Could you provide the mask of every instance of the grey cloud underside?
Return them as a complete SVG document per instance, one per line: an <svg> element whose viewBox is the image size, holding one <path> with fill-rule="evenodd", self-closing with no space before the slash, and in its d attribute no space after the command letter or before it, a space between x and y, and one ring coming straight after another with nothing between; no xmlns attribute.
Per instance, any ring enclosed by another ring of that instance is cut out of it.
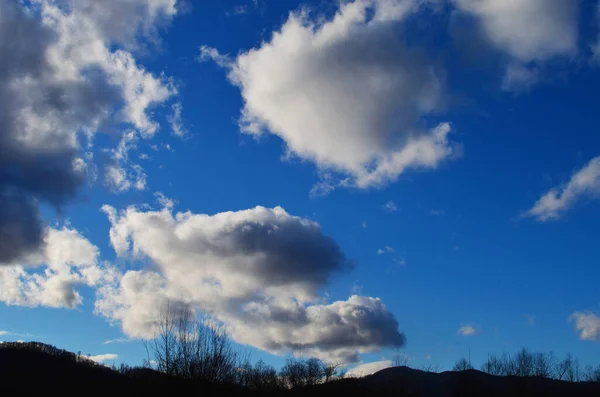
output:
<svg viewBox="0 0 600 397"><path fill-rule="evenodd" d="M45 114L62 114L66 122L75 122L79 118L85 118L87 113L94 112L103 107L101 95L98 101L92 101L94 86L60 86L44 79L50 68L44 56L45 50L56 38L52 31L41 26L9 2L1 1L0 6L0 239L0 263L7 263L16 259L24 253L39 248L43 240L43 226L39 216L37 200L46 201L54 205L60 205L72 197L84 176L72 169L76 154L74 148L64 144L61 132L47 136L47 141L31 147L22 140L24 127L20 111L24 102L30 102L41 117ZM16 81L30 79L38 84L28 89L14 85ZM72 105L77 105L70 115L64 111Z"/></svg>
<svg viewBox="0 0 600 397"><path fill-rule="evenodd" d="M211 252L216 255L233 257L237 256L258 255L264 256L264 260L251 263L244 269L235 269L259 278L270 285L297 282L301 282L309 284L323 285L328 281L328 277L331 272L347 269L351 266L338 246L331 238L324 236L317 232L309 234L295 223L284 223L276 225L243 222L216 239L217 244L207 246L203 246L196 241L190 242L192 250L202 249Z"/></svg>
<svg viewBox="0 0 600 397"><path fill-rule="evenodd" d="M101 287L96 305L96 312L122 325L124 332L131 337L149 337L156 324L155 311L167 302L178 302L213 315L217 320L223 322L235 340L276 354L301 350L307 354L346 362L357 361L360 353L378 350L387 346L403 346L405 339L394 316L379 299L356 296L329 304L321 303L319 296L333 274L350 268L349 262L335 241L324 235L318 223L288 214L283 208L256 208L212 215L185 213L172 214L170 207L157 211L144 211L132 207L118 213L113 208L104 206L111 222L111 242L120 257L149 258L151 266L140 271L126 271L117 282Z"/></svg>
<svg viewBox="0 0 600 397"><path fill-rule="evenodd" d="M174 93L171 89L136 65L132 54L122 51L110 52L111 43L135 47L137 35L154 33L156 21L167 20L175 13L174 0L156 0L106 1L68 0L25 2L0 0L0 204L0 263L16 263L24 254L40 250L43 246L45 226L39 218L39 205L44 202L59 209L73 199L87 178L90 164L82 158L81 140L109 127L114 123L126 122L151 135L157 128L144 112L151 103L163 101Z"/></svg>
<svg viewBox="0 0 600 397"><path fill-rule="evenodd" d="M357 307L356 317L351 319L338 313L331 312L319 319L319 326L323 327L324 331L316 342L298 343L292 341L281 343L273 343L269 344L270 349L276 351L284 350L301 351L307 349L318 349L324 351L333 351L337 349L370 346L378 347L383 346L402 347L407 342L404 334L398 332L398 322L390 312L373 310L365 307ZM289 327L304 327L313 325L303 309L299 314L293 316L285 312L276 312L268 319L274 322Z"/></svg>
<svg viewBox="0 0 600 397"><path fill-rule="evenodd" d="M102 36L119 43L130 49L137 49L140 45L137 36L143 36L151 41L159 41L158 29L165 26L170 22L170 18L177 12L176 4L177 0L100 0L75 0L61 0L65 3L70 2L70 7L76 12L94 20Z"/></svg>

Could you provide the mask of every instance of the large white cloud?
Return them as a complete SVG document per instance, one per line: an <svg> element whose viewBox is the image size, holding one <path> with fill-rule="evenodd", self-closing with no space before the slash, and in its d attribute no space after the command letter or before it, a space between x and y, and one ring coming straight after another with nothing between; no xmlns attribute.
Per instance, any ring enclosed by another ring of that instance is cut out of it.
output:
<svg viewBox="0 0 600 397"><path fill-rule="evenodd" d="M348 262L335 242L323 235L318 223L291 215L279 207L270 209L261 207L240 211L215 214L172 213L170 205L159 211L141 210L132 207L120 212L104 206L112 224L110 233L111 243L120 257L150 262L141 270L128 270L112 283L107 283L99 289L96 312L122 324L123 330L130 337L148 337L154 333L158 312L170 301L209 313L224 324L236 341L275 353L293 351L346 362L357 360L360 353L404 344L404 335L399 332L397 321L379 299L359 296L327 304L321 301L319 294L332 274L348 267Z"/></svg>
<svg viewBox="0 0 600 397"><path fill-rule="evenodd" d="M589 312L574 312L570 317L570 321L574 321L576 330L580 332L580 339L584 340L597 341L600 336L600 317L593 313Z"/></svg>
<svg viewBox="0 0 600 397"><path fill-rule="evenodd" d="M110 279L112 273L103 268L98 262L99 251L97 247L92 244L76 230L66 227L59 229L50 228L45 235L44 251L31 254L24 258L18 263L4 263L0 265L0 302L11 305L34 307L41 306L58 308L60 307L73 308L82 303L82 297L77 290L77 286L95 286Z"/></svg>
<svg viewBox="0 0 600 397"><path fill-rule="evenodd" d="M475 18L479 25L485 39L494 48L507 55L509 59L503 85L504 89L515 90L527 88L536 82L537 76L535 65L559 56L568 56L573 55L577 52L578 30L578 16L579 2L574 0L452 0L459 10Z"/></svg>
<svg viewBox="0 0 600 397"><path fill-rule="evenodd" d="M542 196L524 215L535 218L540 221L546 221L558 219L568 210L579 201L584 198L597 198L600 194L600 156L592 159L586 166L574 173L568 183L552 189Z"/></svg>
<svg viewBox="0 0 600 397"><path fill-rule="evenodd" d="M40 220L38 205L39 201L59 206L70 200L93 167L89 163L92 156L83 156L82 147L89 149L95 133L126 123L146 138L156 133L159 125L149 116L148 107L164 102L176 92L169 79L154 76L138 64L132 52L126 49L136 47L141 37L154 38L157 24L168 21L175 13L174 0L130 0L122 1L60 0L35 0L22 2L2 0L0 4L0 123L0 242L0 262L12 261L24 253L39 248L43 242L45 228Z"/></svg>
<svg viewBox="0 0 600 397"><path fill-rule="evenodd" d="M443 73L437 69L424 52L407 45L403 38L402 21L428 1L409 0L356 0L341 4L335 16L328 20L314 19L305 11L292 12L285 23L260 47L241 53L233 60L206 46L201 48L200 60L211 59L229 70L229 80L240 88L244 103L240 124L242 132L258 137L266 133L277 135L286 143L288 153L315 162L324 172L338 170L340 178L329 179L317 189L324 194L339 185L363 188L385 185L410 168L435 168L454 152L448 138L450 128L447 123L426 132L417 125L442 107L445 98Z"/></svg>

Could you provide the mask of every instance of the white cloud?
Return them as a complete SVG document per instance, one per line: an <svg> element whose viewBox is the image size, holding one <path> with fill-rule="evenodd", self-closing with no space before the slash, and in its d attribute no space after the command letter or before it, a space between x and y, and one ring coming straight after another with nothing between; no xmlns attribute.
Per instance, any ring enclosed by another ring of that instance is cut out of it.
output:
<svg viewBox="0 0 600 397"><path fill-rule="evenodd" d="M110 240L118 256L133 259L149 258L153 267L136 271L127 271L116 280L99 288L96 312L121 325L126 336L138 338L152 336L158 312L168 302L174 302L209 313L225 324L234 340L277 354L301 349L304 354L347 362L357 360L360 353L374 351L387 346L402 346L405 338L398 330L398 322L379 299L355 295L346 300L325 304L318 295L333 274L348 268L348 262L335 242L322 234L319 225L313 221L290 215L280 207L270 209L261 207L240 211L215 214L172 213L170 206L158 211L141 211L133 207L121 212L105 205L104 210L111 220Z"/></svg>
<svg viewBox="0 0 600 397"><path fill-rule="evenodd" d="M530 68L517 63L514 63L507 66L504 78L502 84L502 89L506 91L511 91L516 92L529 90L534 85L537 83L539 78L538 73L535 69Z"/></svg>
<svg viewBox="0 0 600 397"><path fill-rule="evenodd" d="M380 361L361 364L348 370L345 376L347 378L357 378L362 377L373 374L384 369L389 368L393 366L392 360L383 360L385 361Z"/></svg>
<svg viewBox="0 0 600 397"><path fill-rule="evenodd" d="M132 339L128 338L117 338L115 339L107 340L102 343L106 345L108 344L121 343L127 343L132 341Z"/></svg>
<svg viewBox="0 0 600 397"><path fill-rule="evenodd" d="M9 333L8 331L0 330L0 336L4 336L9 334Z"/></svg>
<svg viewBox="0 0 600 397"><path fill-rule="evenodd" d="M129 152L137 149L138 134L132 130L123 134L117 147L110 150L112 160L112 164L108 165L105 170L105 182L107 186L115 192L124 192L131 189L140 190L145 190L147 180L147 176L142 167L138 164L134 163L129 160Z"/></svg>
<svg viewBox="0 0 600 397"><path fill-rule="evenodd" d="M101 354L99 355L92 356L86 357L90 360L99 363L103 363L107 361L113 361L118 359L120 355L114 354Z"/></svg>
<svg viewBox="0 0 600 397"><path fill-rule="evenodd" d="M76 230L65 227L61 229L47 229L43 252L31 254L21 262L0 264L0 302L10 305L33 307L41 306L58 308L59 307L73 308L82 303L82 298L77 290L77 286L95 286L102 280L110 277L110 272L106 273L98 263L98 248L92 244Z"/></svg>
<svg viewBox="0 0 600 397"><path fill-rule="evenodd" d="M383 254L390 253L394 253L395 251L394 247L386 246L384 248L380 249L377 250L377 254L381 255Z"/></svg>
<svg viewBox="0 0 600 397"><path fill-rule="evenodd" d="M280 137L287 145L287 153L314 162L324 174L335 173L336 178L318 186L317 193L324 194L339 186L365 188L382 186L397 180L399 175L410 169L434 169L455 152L448 140L451 125L443 123L427 132L417 128L417 122L441 109L445 98L443 74L433 66L424 53L407 45L399 28L407 16L417 11L426 1L357 0L341 3L332 19L312 18L304 11L292 12L281 28L259 47L242 53L232 59L213 48L202 46L200 60L211 59L229 70L229 80L240 88L244 103L240 122L241 132L257 137L267 133Z"/></svg>
<svg viewBox="0 0 600 397"><path fill-rule="evenodd" d="M187 131L183 124L182 113L183 108L180 102L174 103L171 108L173 112L168 116L168 120L170 124L173 133L177 136L182 137L186 135Z"/></svg>
<svg viewBox="0 0 600 397"><path fill-rule="evenodd" d="M394 212L398 211L398 208L395 202L390 200L383 206L384 210L388 211L389 212Z"/></svg>
<svg viewBox="0 0 600 397"><path fill-rule="evenodd" d="M474 335L478 333L478 330L472 326L470 325L465 325L463 326L462 326L458 329L457 334L463 336L470 336Z"/></svg>
<svg viewBox="0 0 600 397"><path fill-rule="evenodd" d="M517 91L527 89L538 80L535 65L553 58L561 56L571 56L577 53L578 29L578 12L579 2L571 0L454 0L456 7L461 11L475 18L479 24L485 38L492 47L505 54L509 59L503 84L503 88Z"/></svg>
<svg viewBox="0 0 600 397"><path fill-rule="evenodd" d="M403 258L398 259L396 258L392 261L396 264L400 266L405 266L406 264L406 260L407 259Z"/></svg>
<svg viewBox="0 0 600 397"><path fill-rule="evenodd" d="M592 45L591 49L592 51L593 61L598 62L600 62L600 34L598 34L598 37L596 43ZM598 28L600 28L600 2L597 7L596 18Z"/></svg>
<svg viewBox="0 0 600 397"><path fill-rule="evenodd" d="M579 336L581 340L597 341L600 336L600 317L593 313L587 312L575 312L570 316L569 320L575 322L575 326L576 330L580 332Z"/></svg>
<svg viewBox="0 0 600 397"><path fill-rule="evenodd" d="M444 216L446 211L442 210L433 209L429 211L430 214L434 216Z"/></svg>
<svg viewBox="0 0 600 397"><path fill-rule="evenodd" d="M592 159L586 166L574 173L568 183L552 189L545 194L535 203L533 207L526 212L524 216L532 217L540 221L545 221L558 219L567 211L579 201L584 198L597 198L600 193L600 156Z"/></svg>
<svg viewBox="0 0 600 397"><path fill-rule="evenodd" d="M70 201L87 178L95 179L95 166L91 163L93 156L83 156L82 145L88 153L93 145L95 133L125 124L145 137L152 137L159 128L149 113L150 107L164 102L177 93L169 79L154 76L137 63L132 51L156 39L157 26L168 22L176 13L175 0L132 0L122 1L70 0L36 0L32 1L0 1L0 148L0 168L11 170L10 176L0 177L0 262L13 261L30 252L43 249L44 227L39 212L40 202L59 207ZM121 180L122 173L110 171L113 179Z"/></svg>

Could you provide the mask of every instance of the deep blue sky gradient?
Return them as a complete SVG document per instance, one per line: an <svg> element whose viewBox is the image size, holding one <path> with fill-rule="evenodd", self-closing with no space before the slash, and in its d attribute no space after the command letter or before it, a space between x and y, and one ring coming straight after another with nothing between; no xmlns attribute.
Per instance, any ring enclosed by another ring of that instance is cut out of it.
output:
<svg viewBox="0 0 600 397"><path fill-rule="evenodd" d="M448 68L447 81L453 95L440 119L452 122L452 139L462 145L463 155L430 172L411 171L386 188L369 190L339 189L326 197L310 199L309 191L318 179L316 166L300 159L282 160L283 142L272 134L257 141L240 133L236 121L243 104L238 90L226 80L226 72L212 63L198 63L198 47L204 43L230 55L257 46L285 21L288 12L302 3L294 1L262 1L256 10L250 3L247 15L227 16L226 12L245 2L241 0L222 2L191 2L191 11L177 18L164 34L159 54L140 58L148 70L172 76L178 82L185 126L190 133L186 141L162 132L157 143L170 144L174 151L153 152L145 142L140 142L140 150L153 158L140 161L149 176L147 191L115 195L99 185L86 188L61 214L46 210L48 222L68 220L100 249L103 259L119 263L108 241L109 222L99 208L106 203L120 209L133 204L153 203L155 191L176 200L176 210L210 214L259 206L283 206L289 213L317 220L326 235L333 237L356 266L352 271L335 276L324 292L331 300L346 299L356 287L363 295L380 297L395 315L408 341L403 351L411 357L411 365L436 364L448 369L470 350L473 362L481 363L489 353L514 352L524 346L538 351L570 352L585 364L600 363L600 345L579 339L568 318L575 310L599 310L600 201L579 203L559 221L544 223L518 217L546 191L569 180L570 175L600 153L599 112L600 73L583 58L548 67L549 78L527 92L519 94L501 92L493 58L482 62L480 68L466 72L461 54L452 44L438 40L435 27L418 40L430 43ZM75 310L8 307L0 304L0 329L33 334L35 338L72 350L94 354L117 353L122 361L137 365L146 356L141 342L102 345L105 340L123 337L117 324L111 327L103 318L93 315L93 291L84 292L85 304ZM475 325L481 332L469 338L457 335L458 327L467 324ZM279 366L283 359L253 349L251 355ZM364 362L390 357L390 350L364 356ZM594 34L584 16L582 41ZM332 2L315 2L311 6L333 11ZM385 212L383 205L393 199L399 211ZM388 245L396 252L378 256L377 250ZM154 109L158 120L164 119L168 108ZM407 33L420 31L424 27L410 26Z"/></svg>

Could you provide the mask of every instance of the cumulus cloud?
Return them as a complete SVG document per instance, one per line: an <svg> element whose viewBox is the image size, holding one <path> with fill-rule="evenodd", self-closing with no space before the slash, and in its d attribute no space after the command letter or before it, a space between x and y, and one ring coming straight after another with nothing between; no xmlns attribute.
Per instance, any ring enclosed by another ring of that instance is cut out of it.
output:
<svg viewBox="0 0 600 397"><path fill-rule="evenodd" d="M321 171L330 171L337 176L323 185L319 183L316 193L326 194L338 186L349 186L361 188L379 187L397 180L398 176L409 169L433 169L454 153L453 146L448 139L450 124L443 123L427 131L416 127L416 123L442 109L445 95L443 73L434 66L425 53L407 45L402 36L402 23L407 16L421 8L427 1L356 0L342 3L332 19L312 18L307 11L292 12L285 23L261 47L240 53L234 60L205 45L201 49L201 60L210 59L229 70L228 79L240 89L244 102L239 122L242 132L257 137L268 133L280 137L287 145L287 153L314 162Z"/></svg>
<svg viewBox="0 0 600 397"><path fill-rule="evenodd" d="M101 355L89 356L87 357L88 359L97 363L103 363L107 361L113 361L118 359L120 355L114 354L99 354Z"/></svg>
<svg viewBox="0 0 600 397"><path fill-rule="evenodd" d="M465 325L463 326L462 326L458 329L457 334L463 336L470 336L474 335L478 333L478 330L474 327L470 325Z"/></svg>
<svg viewBox="0 0 600 397"><path fill-rule="evenodd" d="M587 312L575 312L570 316L569 320L575 322L575 327L578 332L579 330L579 336L581 340L597 341L600 336L600 317L593 313Z"/></svg>
<svg viewBox="0 0 600 397"><path fill-rule="evenodd" d="M600 156L592 159L586 166L574 173L568 183L552 189L545 194L535 203L533 207L526 212L524 216L531 217L543 222L558 219L567 211L579 201L585 198L596 199L600 193Z"/></svg>
<svg viewBox="0 0 600 397"><path fill-rule="evenodd" d="M392 360L384 360L382 361L373 362L361 364L348 370L345 376L347 378L357 378L362 377L373 374L384 369L389 368L393 366Z"/></svg>
<svg viewBox="0 0 600 397"><path fill-rule="evenodd" d="M96 312L121 325L125 334L136 338L152 336L157 319L157 311L170 301L211 314L225 325L235 340L276 354L293 351L346 362L357 360L360 353L377 350L386 346L403 346L406 337L398 331L398 322L379 299L354 295L347 300L325 304L318 295L332 275L349 267L349 263L335 241L323 235L319 225L313 221L290 215L282 207L270 208L258 207L242 211L213 214L172 213L172 207L143 211L132 207L120 212L106 205L104 209L111 221L110 240L119 257L149 260L152 266L139 270L128 270L114 281L99 287Z"/></svg>
<svg viewBox="0 0 600 397"><path fill-rule="evenodd" d="M129 0L125 2L81 0L37 0L29 2L0 1L0 131L0 262L9 262L17 259L25 253L39 249L45 240L44 227L40 219L38 203L43 202L58 207L68 202L93 169L88 157L82 156L81 141L93 142L93 134L111 124L127 123L145 136L152 136L159 127L146 112L150 106L166 100L176 92L168 80L153 76L138 65L132 53L123 48L134 47L140 36L152 37L159 20L167 20L175 13L174 0Z"/></svg>
<svg viewBox="0 0 600 397"><path fill-rule="evenodd" d="M17 263L13 262L0 265L0 302L10 305L33 307L41 306L57 308L61 307L73 308L82 303L82 298L77 290L77 286L96 286L100 281L108 279L111 273L102 268L98 262L99 251L97 247L92 244L76 230L64 227L60 229L51 228L46 231L43 251L30 254Z"/></svg>
<svg viewBox="0 0 600 397"><path fill-rule="evenodd" d="M534 84L538 77L536 72L535 65L559 56L569 56L577 53L578 27L578 14L579 2L570 0L453 0L459 11L474 18L479 27L484 39L493 48L507 56L508 62L502 87L509 90L523 90Z"/></svg>

